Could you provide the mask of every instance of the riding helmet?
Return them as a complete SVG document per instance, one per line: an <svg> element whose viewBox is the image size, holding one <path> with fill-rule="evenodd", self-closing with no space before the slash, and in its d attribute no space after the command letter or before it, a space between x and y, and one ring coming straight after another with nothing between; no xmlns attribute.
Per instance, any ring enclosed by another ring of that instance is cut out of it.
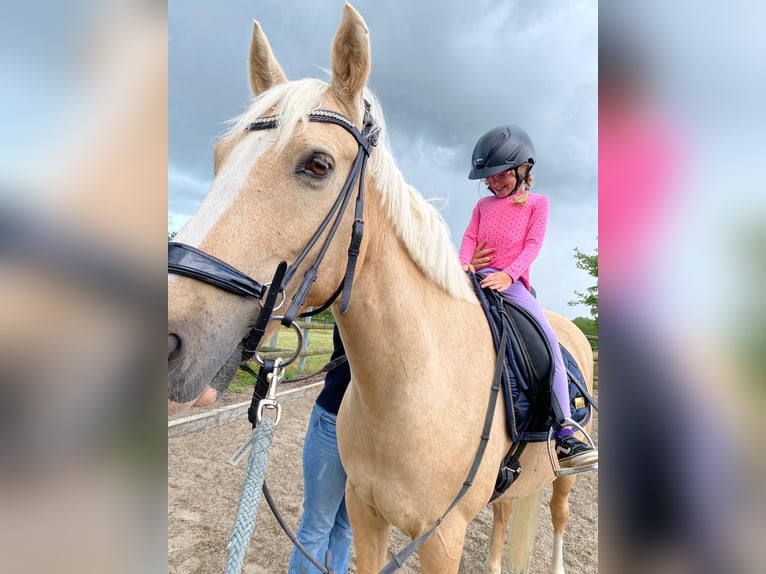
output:
<svg viewBox="0 0 766 574"><path fill-rule="evenodd" d="M514 125L505 125L491 129L477 141L472 154L472 168L469 174L468 179L481 179L519 166L527 162L531 164L535 164L535 151L532 141L524 130Z"/></svg>

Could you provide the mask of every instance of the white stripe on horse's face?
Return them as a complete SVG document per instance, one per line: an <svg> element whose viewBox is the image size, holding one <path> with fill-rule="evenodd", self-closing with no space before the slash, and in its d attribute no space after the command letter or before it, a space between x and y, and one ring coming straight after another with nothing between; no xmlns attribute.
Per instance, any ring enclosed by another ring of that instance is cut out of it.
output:
<svg viewBox="0 0 766 574"><path fill-rule="evenodd" d="M272 130L250 132L232 151L231 155L224 164L213 182L211 189L195 213L178 233L175 240L198 248L207 236L215 224L229 209L242 191L248 176L251 172L255 163L266 150L276 142L276 132Z"/></svg>

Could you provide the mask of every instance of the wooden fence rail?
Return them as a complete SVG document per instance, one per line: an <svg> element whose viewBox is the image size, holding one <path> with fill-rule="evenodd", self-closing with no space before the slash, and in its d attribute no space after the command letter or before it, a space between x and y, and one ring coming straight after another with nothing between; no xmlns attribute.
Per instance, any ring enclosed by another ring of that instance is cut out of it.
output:
<svg viewBox="0 0 766 574"><path fill-rule="evenodd" d="M298 322L299 327L304 331L303 347L298 355L299 361L298 370L301 374L305 372L305 359L308 357L323 356L325 355L329 358L332 353L333 349L329 348L309 349L310 336L311 330L323 331L332 330L334 325L326 323L313 322L308 320ZM278 357L291 356L295 349L286 349L277 347L277 335L273 335L268 345L261 348L259 354L262 358L269 359L274 359ZM594 375L597 381L598 373L598 352L596 348L594 355L595 371ZM598 342L598 335L585 335L589 341Z"/></svg>
<svg viewBox="0 0 766 574"><path fill-rule="evenodd" d="M328 331L333 329L334 325L320 322L313 322L310 317L304 320L295 322L304 332L302 347L298 355L298 372L305 373L306 368L306 358L310 357L327 355L328 360L334 349L328 348L309 349L311 335L311 331ZM274 359L278 357L286 357L291 356L295 352L295 348L289 349L281 348L277 346L278 335L276 334L269 340L268 345L261 347L258 354L265 359Z"/></svg>
<svg viewBox="0 0 766 574"><path fill-rule="evenodd" d="M275 359L278 357L285 357L292 354L295 351L291 349L282 349L271 347L264 347L258 351L258 355L265 359ZM312 356L331 355L333 349L320 349L310 350L304 348L298 355L299 358L309 357Z"/></svg>

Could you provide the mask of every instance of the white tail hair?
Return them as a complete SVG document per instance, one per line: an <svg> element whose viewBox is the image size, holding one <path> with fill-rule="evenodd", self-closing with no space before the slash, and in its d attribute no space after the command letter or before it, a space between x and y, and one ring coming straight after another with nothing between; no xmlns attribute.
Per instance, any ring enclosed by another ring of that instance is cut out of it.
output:
<svg viewBox="0 0 766 574"><path fill-rule="evenodd" d="M510 539L507 554L508 561L514 573L519 574L528 574L536 536L538 520L542 498L542 489L523 498L513 501L511 516Z"/></svg>

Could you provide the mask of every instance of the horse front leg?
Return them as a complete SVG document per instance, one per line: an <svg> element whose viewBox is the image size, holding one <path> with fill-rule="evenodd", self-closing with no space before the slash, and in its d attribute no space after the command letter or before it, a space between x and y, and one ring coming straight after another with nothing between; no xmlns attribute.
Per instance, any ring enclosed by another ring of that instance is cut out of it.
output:
<svg viewBox="0 0 766 574"><path fill-rule="evenodd" d="M504 545L508 521L510 517L512 503L511 499L504 500L500 499L492 503L493 513L493 525L489 549L489 552L485 566L485 574L501 574L502 566L503 549Z"/></svg>
<svg viewBox="0 0 766 574"><path fill-rule="evenodd" d="M357 574L378 574L385 564L386 554L388 543L388 534L389 526L387 522L366 505L362 503L354 493L352 488L346 487L346 506L352 528L354 546L357 557Z"/></svg>
<svg viewBox="0 0 766 574"><path fill-rule="evenodd" d="M563 562L563 540L564 532L568 522L570 514L569 501L570 492L575 482L576 476L565 476L557 478L553 482L553 491L549 506L551 513L553 528L553 554L549 574L565 574Z"/></svg>
<svg viewBox="0 0 766 574"><path fill-rule="evenodd" d="M420 559L422 574L458 574L464 545L467 523L463 518L456 514L446 518L441 524L422 545L418 551Z"/></svg>

